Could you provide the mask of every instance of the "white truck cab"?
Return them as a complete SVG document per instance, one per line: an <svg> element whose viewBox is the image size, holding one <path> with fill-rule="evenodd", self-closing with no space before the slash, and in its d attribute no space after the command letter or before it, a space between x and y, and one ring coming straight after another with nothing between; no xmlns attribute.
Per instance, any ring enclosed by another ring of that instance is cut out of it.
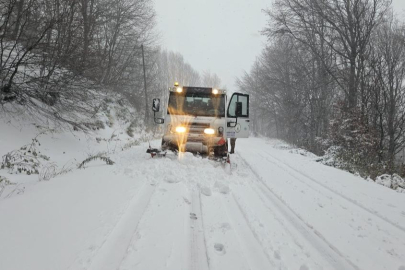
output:
<svg viewBox="0 0 405 270"><path fill-rule="evenodd" d="M200 87L179 86L175 83L175 87L169 89L170 92L166 112L164 118L156 118L156 114L160 109L160 99L153 99L153 107L155 123L164 124L164 134L162 140L162 150L177 150L182 152L186 151L203 154L217 156L226 156L228 152L227 142L227 138L247 138L249 135L249 95L234 92L228 102L226 91L220 89Z"/></svg>

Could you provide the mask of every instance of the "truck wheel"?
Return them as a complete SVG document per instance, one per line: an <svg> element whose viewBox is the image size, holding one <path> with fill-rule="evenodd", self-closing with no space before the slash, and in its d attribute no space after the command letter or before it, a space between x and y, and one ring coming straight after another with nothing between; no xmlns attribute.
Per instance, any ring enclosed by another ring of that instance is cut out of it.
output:
<svg viewBox="0 0 405 270"><path fill-rule="evenodd" d="M162 142L161 147L162 151L166 151L168 148L168 146L166 142L162 139Z"/></svg>
<svg viewBox="0 0 405 270"><path fill-rule="evenodd" d="M217 157L223 157L227 155L227 145L225 144L221 146L219 146L214 148L214 155Z"/></svg>

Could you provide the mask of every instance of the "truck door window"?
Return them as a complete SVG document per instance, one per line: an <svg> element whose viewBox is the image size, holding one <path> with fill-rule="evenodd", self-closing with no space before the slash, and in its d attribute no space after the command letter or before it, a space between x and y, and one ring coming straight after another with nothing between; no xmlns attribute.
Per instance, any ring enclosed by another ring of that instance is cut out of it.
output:
<svg viewBox="0 0 405 270"><path fill-rule="evenodd" d="M233 95L231 100L230 100L228 112L228 116L231 117L236 117L235 111L236 107L237 97L238 97L237 95Z"/></svg>
<svg viewBox="0 0 405 270"><path fill-rule="evenodd" d="M238 101L238 102L242 102L242 114L243 116L247 116L248 114L248 105L247 107L248 101L248 97L246 96L239 96Z"/></svg>
<svg viewBox="0 0 405 270"><path fill-rule="evenodd" d="M236 117L235 111L237 102L241 102L242 104L242 117L249 117L249 96L245 94L235 93L232 96L228 106L228 117Z"/></svg>

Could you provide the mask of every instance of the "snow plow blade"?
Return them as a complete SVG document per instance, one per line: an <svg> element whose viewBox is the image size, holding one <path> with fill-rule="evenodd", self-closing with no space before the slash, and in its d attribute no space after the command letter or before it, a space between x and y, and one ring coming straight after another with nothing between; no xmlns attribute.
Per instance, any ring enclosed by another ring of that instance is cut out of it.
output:
<svg viewBox="0 0 405 270"><path fill-rule="evenodd" d="M165 157L167 152L165 152L155 148L148 148L150 149L146 149L148 150L145 152L150 154L152 158L157 157Z"/></svg>
<svg viewBox="0 0 405 270"><path fill-rule="evenodd" d="M207 155L208 159L222 163L230 163L229 155L225 156L219 156L211 155Z"/></svg>

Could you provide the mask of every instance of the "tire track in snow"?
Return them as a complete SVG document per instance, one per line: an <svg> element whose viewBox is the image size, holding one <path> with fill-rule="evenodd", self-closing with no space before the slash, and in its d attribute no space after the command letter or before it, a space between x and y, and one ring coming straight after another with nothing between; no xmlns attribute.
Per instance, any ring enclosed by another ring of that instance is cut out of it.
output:
<svg viewBox="0 0 405 270"><path fill-rule="evenodd" d="M342 254L342 252L333 245L319 232L310 225L298 214L278 195L269 187L265 183L261 176L257 174L246 160L238 154L238 156L249 169L256 178L256 182L251 183L257 185L255 192L260 196L259 190L265 199L272 205L272 208L276 208L283 217L319 252L323 258L327 261L336 269L358 269L360 268Z"/></svg>
<svg viewBox="0 0 405 270"><path fill-rule="evenodd" d="M201 196L200 192L196 190L192 190L191 193L190 218L190 251L190 261L188 264L191 270L209 270L210 268L205 235L205 231L202 212Z"/></svg>
<svg viewBox="0 0 405 270"><path fill-rule="evenodd" d="M150 200L156 189L156 186L153 186L146 182L135 196L134 196L125 212L116 224L111 232L100 247L91 262L89 270L105 270L118 269L120 266L127 253L127 250L137 230L138 225L148 207Z"/></svg>
<svg viewBox="0 0 405 270"><path fill-rule="evenodd" d="M292 173L291 174L291 170L305 178L309 180L330 192L338 196L348 202L365 211L383 221L391 225L404 233L405 233L405 227L402 226L396 223L381 215L377 212L369 209L360 203L332 189L326 185L315 179L300 171L270 154L266 153L268 157L269 157L276 161L272 161L268 158L260 154L263 157L268 161L280 168L296 179L310 187L311 189L316 190L315 188L309 185L304 181L297 176ZM288 167L288 169L284 167Z"/></svg>
<svg viewBox="0 0 405 270"><path fill-rule="evenodd" d="M232 227L238 239L240 249L242 250L248 265L252 270L271 269L275 268L277 266L274 262L264 250L265 250L262 244L257 235L252 228L246 214L241 207L239 203L233 195L229 195L229 196L221 198L222 202L226 207L227 216L233 225Z"/></svg>

